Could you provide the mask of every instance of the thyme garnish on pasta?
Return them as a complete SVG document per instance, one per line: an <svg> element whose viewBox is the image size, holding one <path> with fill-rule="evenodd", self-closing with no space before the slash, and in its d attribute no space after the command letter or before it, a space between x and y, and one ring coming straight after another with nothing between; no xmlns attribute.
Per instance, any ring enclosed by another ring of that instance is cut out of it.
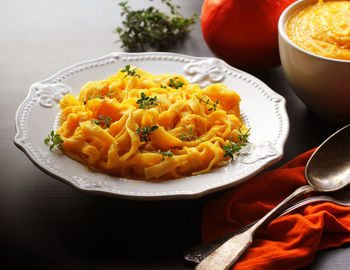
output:
<svg viewBox="0 0 350 270"><path fill-rule="evenodd" d="M113 95L117 93L112 90L107 90L105 95L103 95L101 94L101 90L99 90L99 95L96 96L92 98L93 97L89 96L88 97L89 100L96 99L103 99L106 97L112 98L110 97Z"/></svg>
<svg viewBox="0 0 350 270"><path fill-rule="evenodd" d="M148 136L149 137L151 133L152 132L158 129L158 126L153 126L151 127L148 123L148 125L142 128L141 129L141 125L135 132L139 134L140 134L140 141L143 142L148 142L149 140Z"/></svg>
<svg viewBox="0 0 350 270"><path fill-rule="evenodd" d="M168 86L176 89L180 88L184 86L184 83L179 80L176 79L178 79L176 76L175 78L171 78L170 77Z"/></svg>
<svg viewBox="0 0 350 270"><path fill-rule="evenodd" d="M241 130L239 128L238 140L239 138L240 143L241 143L245 144L242 146L245 146L248 142L248 138L250 129L249 129L243 134Z"/></svg>
<svg viewBox="0 0 350 270"><path fill-rule="evenodd" d="M98 116L99 120L91 120L91 123L102 126L104 125L108 128L109 128L112 120L113 119L108 116L104 116L100 115Z"/></svg>
<svg viewBox="0 0 350 270"><path fill-rule="evenodd" d="M51 152L54 148L55 147L60 150L62 151L64 150L62 144L64 141L61 139L59 134L54 134L56 133L52 130L48 137L44 139L45 144L49 144L51 142L50 146L50 150Z"/></svg>
<svg viewBox="0 0 350 270"><path fill-rule="evenodd" d="M162 154L162 160L165 160L165 157L169 157L169 158L173 156L173 154L171 150L165 151L167 152L161 152L159 149L158 152L161 156Z"/></svg>
<svg viewBox="0 0 350 270"><path fill-rule="evenodd" d="M141 92L141 98L137 100L136 104L139 104L139 109L151 109L149 108L157 106L159 105L154 102L159 102L159 99L158 101L157 96L153 97L148 97L143 93L145 92Z"/></svg>
<svg viewBox="0 0 350 270"><path fill-rule="evenodd" d="M249 133L250 129L243 134L241 130L239 130L238 140L240 141L236 142L238 143L232 142L231 137L229 140L229 144L227 145L223 145L222 147L225 152L224 157L229 157L233 160L235 156L239 154L243 146L246 146L249 141L248 140Z"/></svg>
<svg viewBox="0 0 350 270"><path fill-rule="evenodd" d="M215 103L210 104L210 100L208 97L206 101L204 98L206 98L207 95L205 93L200 99L197 95L196 97L199 99L199 103L203 102L204 103L207 105L211 106L212 107L208 109L208 111L212 111L212 110L216 111L217 107L218 103L219 105L219 100L217 99Z"/></svg>
<svg viewBox="0 0 350 270"><path fill-rule="evenodd" d="M190 128L189 133L189 135L188 135L183 132L182 133L179 137L182 141L187 141L185 140L189 141L198 139L198 136L194 135L193 136L193 132L192 128Z"/></svg>
<svg viewBox="0 0 350 270"><path fill-rule="evenodd" d="M140 75L136 73L136 69L137 68L131 69L130 65L126 65L124 69L120 71L127 74L122 78L126 78L128 76L132 76L140 78Z"/></svg>

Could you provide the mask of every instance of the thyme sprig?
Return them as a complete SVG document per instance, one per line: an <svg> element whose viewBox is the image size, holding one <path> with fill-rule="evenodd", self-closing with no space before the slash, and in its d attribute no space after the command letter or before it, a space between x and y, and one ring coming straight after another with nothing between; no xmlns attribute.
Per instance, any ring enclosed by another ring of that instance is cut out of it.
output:
<svg viewBox="0 0 350 270"><path fill-rule="evenodd" d="M122 78L126 78L127 76L131 76L140 78L140 75L136 73L136 67L133 69L132 70L130 65L126 65L124 69L123 69L120 71L127 74Z"/></svg>
<svg viewBox="0 0 350 270"><path fill-rule="evenodd" d="M202 102L206 104L207 105L211 106L212 107L208 109L208 111L212 111L212 110L216 111L217 107L218 103L219 105L219 100L217 99L215 103L210 104L210 100L208 97L205 101L205 99L207 96L207 94L204 94L200 99L196 94L197 99L198 98L200 104Z"/></svg>
<svg viewBox="0 0 350 270"><path fill-rule="evenodd" d="M44 139L45 144L46 144L50 145L50 150L51 152L54 148L55 147L60 150L62 151L64 150L62 144L64 142L60 137L60 135L56 133L52 130L48 136L48 137ZM51 141L51 144L50 143Z"/></svg>
<svg viewBox="0 0 350 270"><path fill-rule="evenodd" d="M172 0L162 0L160 1L170 9L170 16L162 12L153 6L146 9L132 10L128 5L128 1L121 1L118 5L122 8L121 17L123 18L122 25L116 28L115 32L119 35L120 40L122 43L121 47L126 49L128 51L144 51L149 48L160 50L165 50L169 48L185 38L191 30L191 27L196 21L199 15L195 14L187 18L182 16L179 12L180 6L172 4Z"/></svg>
<svg viewBox="0 0 350 270"><path fill-rule="evenodd" d="M184 83L177 79L179 78L177 77L173 78L170 78L169 81L168 86L176 89L183 87Z"/></svg>
<svg viewBox="0 0 350 270"><path fill-rule="evenodd" d="M250 129L249 129L244 133L243 134L241 130L239 130L238 139L238 143L232 142L231 137L229 140L229 144L227 145L223 145L222 147L225 152L224 157L229 157L232 159L239 154L243 146L246 146L249 141L248 140L249 133Z"/></svg>
<svg viewBox="0 0 350 270"><path fill-rule="evenodd" d="M158 106L158 104L154 102L160 102L157 98L157 96L153 97L150 97L146 96L144 92L141 92L141 98L136 101L136 104L139 104L139 109L150 109L152 107Z"/></svg>
<svg viewBox="0 0 350 270"><path fill-rule="evenodd" d="M112 94L113 95L117 93L112 90L107 90L105 95L103 95L101 94L101 90L99 90L99 94L96 96L92 98L93 97L89 96L88 97L89 100L96 99L103 99L107 97L111 98Z"/></svg>
<svg viewBox="0 0 350 270"><path fill-rule="evenodd" d="M91 123L98 125L102 126L101 127L105 125L108 129L109 128L112 120L113 119L108 116L104 116L100 115L98 116L99 120L91 120Z"/></svg>
<svg viewBox="0 0 350 270"><path fill-rule="evenodd" d="M190 128L189 133L189 135L188 135L183 132L182 133L179 137L182 141L190 141L194 140L194 141L198 139L198 136L194 135L193 134L193 130L194 129Z"/></svg>
<svg viewBox="0 0 350 270"><path fill-rule="evenodd" d="M151 134L151 132L153 132L158 129L158 126L150 126L148 123L148 125L142 128L141 126L134 132L140 134L140 141L143 142L147 142L149 141L149 137Z"/></svg>
<svg viewBox="0 0 350 270"><path fill-rule="evenodd" d="M162 160L165 160L165 157L169 157L169 158L173 156L173 154L171 150L169 150L165 152L161 152L161 150L158 150L158 153L162 156Z"/></svg>
<svg viewBox="0 0 350 270"><path fill-rule="evenodd" d="M249 133L250 129L249 129L243 134L241 130L239 129L238 139L241 144L242 142L242 146L245 146L249 141L248 142Z"/></svg>

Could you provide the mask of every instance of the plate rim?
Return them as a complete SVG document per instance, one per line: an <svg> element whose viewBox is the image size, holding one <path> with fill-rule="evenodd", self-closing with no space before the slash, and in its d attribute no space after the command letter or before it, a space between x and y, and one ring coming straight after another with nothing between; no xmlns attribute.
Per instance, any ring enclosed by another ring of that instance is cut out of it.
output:
<svg viewBox="0 0 350 270"><path fill-rule="evenodd" d="M196 199L217 191L226 189L239 184L253 177L268 167L277 162L284 156L284 147L288 138L290 130L290 122L286 108L286 99L281 95L277 93L262 81L253 75L231 66L221 59L215 57L193 56L170 52L140 52L136 53L120 52L117 51L95 58L78 62L61 69L46 79L35 82L30 86L25 99L21 102L16 111L15 120L15 127L16 133L13 139L14 143L19 149L23 151L33 164L45 173L58 180L80 191L91 194L104 195L129 199L144 200L160 200L183 199ZM255 170L236 181L230 182L212 187L208 187L195 191L182 191L177 193L157 194L129 194L125 192L112 192L105 190L92 189L79 186L75 183L50 171L46 168L37 160L33 157L24 143L20 141L24 131L21 128L19 123L21 114L25 106L30 100L33 90L33 86L39 83L45 83L66 72L76 67L86 64L103 60L111 57L119 60L123 56L146 56L144 55L157 56L167 56L180 57L192 60L195 62L203 60L215 59L215 61L219 61L225 68L251 78L258 82L269 95L279 99L278 111L284 125L283 134L280 134L281 141L276 147L276 154L274 158L270 158Z"/></svg>

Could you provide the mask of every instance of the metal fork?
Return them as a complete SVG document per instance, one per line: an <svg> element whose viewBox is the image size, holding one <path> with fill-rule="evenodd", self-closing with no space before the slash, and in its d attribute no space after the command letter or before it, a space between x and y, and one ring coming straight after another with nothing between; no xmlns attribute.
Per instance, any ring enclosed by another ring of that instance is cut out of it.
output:
<svg viewBox="0 0 350 270"><path fill-rule="evenodd" d="M185 253L184 258L186 262L198 264L199 263L228 239L235 235L243 232L247 230L256 223L253 222L230 234L208 242L200 244L192 248ZM350 189L337 193L335 193L331 196L327 195L315 196L307 198L297 202L283 212L280 216L288 214L299 208L312 203L319 202L332 202L344 206L350 206Z"/></svg>

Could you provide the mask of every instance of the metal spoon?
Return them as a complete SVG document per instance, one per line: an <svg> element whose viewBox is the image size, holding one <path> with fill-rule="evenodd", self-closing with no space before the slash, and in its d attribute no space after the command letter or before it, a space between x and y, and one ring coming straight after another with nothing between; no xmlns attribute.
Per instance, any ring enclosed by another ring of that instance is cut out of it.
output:
<svg viewBox="0 0 350 270"><path fill-rule="evenodd" d="M350 184L350 125L347 125L332 135L320 145L310 158L306 165L305 174L308 185L301 186L258 221L253 226L243 233L235 235L215 250L200 263L196 266L195 270L227 270L235 263L252 242L253 235L266 224L276 217L293 201L311 192L332 192L341 190Z"/></svg>

